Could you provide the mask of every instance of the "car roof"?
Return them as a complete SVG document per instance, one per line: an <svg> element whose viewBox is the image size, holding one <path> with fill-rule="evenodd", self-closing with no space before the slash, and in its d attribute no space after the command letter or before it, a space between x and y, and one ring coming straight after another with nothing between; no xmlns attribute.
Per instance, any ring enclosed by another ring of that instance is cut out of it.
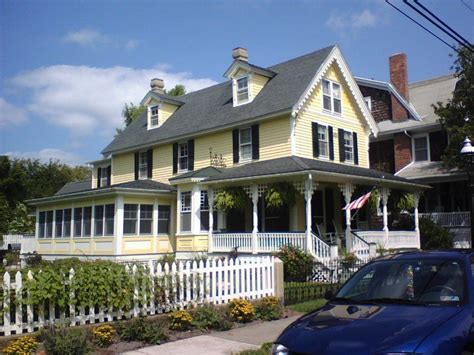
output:
<svg viewBox="0 0 474 355"><path fill-rule="evenodd" d="M463 258L470 255L474 254L474 249L449 249L447 250L432 250L418 251L402 252L385 256L380 257L376 259L376 261L389 260L394 260L421 259L430 259L437 258L441 259L450 258Z"/></svg>

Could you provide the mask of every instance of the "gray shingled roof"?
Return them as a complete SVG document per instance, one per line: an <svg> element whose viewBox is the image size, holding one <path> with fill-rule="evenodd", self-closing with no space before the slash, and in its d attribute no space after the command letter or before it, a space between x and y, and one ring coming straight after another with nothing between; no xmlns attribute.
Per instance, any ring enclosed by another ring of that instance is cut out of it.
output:
<svg viewBox="0 0 474 355"><path fill-rule="evenodd" d="M218 175L222 173L222 168L220 169L213 167L209 166L197 170L188 172L171 178L170 177L169 181L182 180L182 179L195 178L204 178Z"/></svg>
<svg viewBox="0 0 474 355"><path fill-rule="evenodd" d="M204 181L220 181L253 177L265 176L310 171L320 171L326 173L332 173L364 178L383 179L387 181L404 183L417 186L417 182L387 173L371 169L355 166L299 157L292 156L290 157L285 157L269 160L256 162L222 170L221 174L210 177ZM420 183L419 187L424 187Z"/></svg>
<svg viewBox="0 0 474 355"><path fill-rule="evenodd" d="M331 46L311 53L267 68L276 74L265 86L256 98L249 104L233 107L231 80L179 97L184 103L159 129L147 130L147 118L145 113L131 124L108 145L101 153L108 154L136 147L168 141L176 138L195 134L207 130L220 128L258 117L291 109L298 101L320 67L331 52L335 46Z"/></svg>
<svg viewBox="0 0 474 355"><path fill-rule="evenodd" d="M419 181L427 182L431 182L437 180L442 180L446 178L453 179L454 177L458 177L461 179L467 179L467 175L465 171L460 170L457 168L448 168L444 167L442 162L438 161L428 161L424 162L416 162L412 164L407 166L398 172L397 176L399 176L408 179L415 179Z"/></svg>
<svg viewBox="0 0 474 355"><path fill-rule="evenodd" d="M86 181L73 182L65 184L54 196L60 196L75 193L90 191L97 191L115 188L137 189L156 190L175 191L174 187L170 185L151 180L137 180L133 181L104 187L96 188L91 188L91 180L84 180Z"/></svg>

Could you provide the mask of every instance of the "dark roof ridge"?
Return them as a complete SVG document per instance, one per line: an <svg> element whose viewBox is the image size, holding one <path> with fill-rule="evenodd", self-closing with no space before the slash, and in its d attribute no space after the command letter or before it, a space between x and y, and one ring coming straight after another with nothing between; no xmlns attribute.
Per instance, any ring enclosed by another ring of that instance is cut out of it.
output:
<svg viewBox="0 0 474 355"><path fill-rule="evenodd" d="M328 46L299 56L279 63L274 64L265 68L265 69L270 70L274 70L271 68L274 68L287 63L308 57L322 51L326 50L330 48L332 49L338 46L337 44L333 44Z"/></svg>

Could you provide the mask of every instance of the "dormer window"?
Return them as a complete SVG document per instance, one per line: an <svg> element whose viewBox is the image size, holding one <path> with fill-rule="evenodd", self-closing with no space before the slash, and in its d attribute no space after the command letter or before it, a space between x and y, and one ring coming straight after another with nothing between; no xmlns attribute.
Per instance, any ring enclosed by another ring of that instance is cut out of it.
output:
<svg viewBox="0 0 474 355"><path fill-rule="evenodd" d="M150 128L153 128L158 127L159 123L159 106L157 105L150 107Z"/></svg>
<svg viewBox="0 0 474 355"><path fill-rule="evenodd" d="M101 172L100 181L100 186L107 186L108 184L108 168L103 168L99 171Z"/></svg>
<svg viewBox="0 0 474 355"><path fill-rule="evenodd" d="M249 96L248 77L246 76L239 79L237 79L237 103L240 104L247 102L249 100Z"/></svg>
<svg viewBox="0 0 474 355"><path fill-rule="evenodd" d="M330 81L324 78L322 82L323 88L323 106L324 110L333 113L339 114L342 112L341 97L341 88L340 84Z"/></svg>

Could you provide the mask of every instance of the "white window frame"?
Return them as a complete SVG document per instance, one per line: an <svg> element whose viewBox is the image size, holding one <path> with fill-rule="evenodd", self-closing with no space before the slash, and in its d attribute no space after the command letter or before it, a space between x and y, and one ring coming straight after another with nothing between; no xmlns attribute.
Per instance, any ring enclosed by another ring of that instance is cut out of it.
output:
<svg viewBox="0 0 474 355"><path fill-rule="evenodd" d="M39 214L44 213L44 222L42 223L43 227L43 234L40 234L40 224L38 220L39 227L38 234L38 238L45 239L51 239L55 237L55 233L54 229L55 223L55 215L56 211L54 210L43 210L45 211L40 211ZM51 212L53 216L51 223L51 227L49 229L48 226L48 213ZM51 236L48 236L48 233L51 229Z"/></svg>
<svg viewBox="0 0 474 355"><path fill-rule="evenodd" d="M161 105L159 104L154 104L147 106L147 129L149 130L154 129L159 127L160 119L160 113ZM155 107L157 111L156 114L152 114L152 112ZM156 119L156 124L155 122Z"/></svg>
<svg viewBox="0 0 474 355"><path fill-rule="evenodd" d="M233 101L234 107L237 106L246 104L251 102L252 101L251 90L251 82L252 76L249 74L244 74L246 75L241 75L237 77L233 78ZM245 91L245 89L239 89L238 86L238 82L243 79L247 78L247 98L248 99L240 101L238 97L240 93Z"/></svg>
<svg viewBox="0 0 474 355"><path fill-rule="evenodd" d="M180 194L180 217L179 215L180 221L180 233L191 233L192 229L192 221L191 221L189 230L183 230L182 219L182 215L185 214L189 214L191 219L192 219L192 191L182 191ZM189 206L186 207L184 201L185 203L186 197L188 194L189 196L189 202L190 200Z"/></svg>
<svg viewBox="0 0 474 355"><path fill-rule="evenodd" d="M344 138L343 136L344 144L344 155L345 159L344 162L353 163L354 161L354 136L352 131L343 130ZM352 159L347 159L346 152L346 147L350 147L351 149L351 151ZM351 144L350 145L346 145L346 141L345 136L347 132L350 136L350 140Z"/></svg>
<svg viewBox="0 0 474 355"><path fill-rule="evenodd" d="M187 141L185 142L178 143L178 172L181 173L187 172L189 168L189 145ZM186 168L181 168L181 159L186 159ZM182 153L182 148L185 144L186 148L186 153L184 156Z"/></svg>
<svg viewBox="0 0 474 355"><path fill-rule="evenodd" d="M431 161L430 146L430 141L429 134L427 133L422 134L413 135L412 138L412 153L413 151L412 158L412 162L427 162ZM426 138L426 140L427 160L416 160L415 140L420 138Z"/></svg>
<svg viewBox="0 0 474 355"><path fill-rule="evenodd" d="M318 130L317 135L318 133L319 154L319 158L328 159L329 159L329 132L328 125L318 123ZM323 140L320 138L319 131L320 127L324 127L326 131L325 133L326 139L327 140ZM321 142L326 143L326 153L328 154L322 154L321 147Z"/></svg>
<svg viewBox="0 0 474 355"><path fill-rule="evenodd" d="M153 225L154 209L154 205L152 204L139 204L138 207L138 216L137 214L138 220L138 235L152 235L154 234ZM151 206L151 218L142 218L142 205L146 205ZM142 219L144 220L151 221L151 225L150 232L142 232Z"/></svg>
<svg viewBox="0 0 474 355"><path fill-rule="evenodd" d="M343 112L342 97L342 85L339 83L323 77L322 82L322 107L324 112L327 112L336 115L340 116ZM339 99L340 103L340 112L336 112L334 109L334 101ZM324 105L324 98L325 96L329 97L330 101L330 109L325 108ZM324 81L328 82L329 84L329 91L330 89L329 95L325 94L324 91ZM335 90L334 89L334 85L337 85L339 88L339 98L336 98L334 94Z"/></svg>
<svg viewBox="0 0 474 355"><path fill-rule="evenodd" d="M244 127L246 128L239 129L239 162L247 162L252 160L253 143L252 138L252 131L251 127ZM241 139L242 135L242 131L247 131L245 130L249 130L250 134L249 133L250 141L248 142L242 143ZM248 157L244 158L242 153L243 153L242 147L244 146L250 146L250 157Z"/></svg>
<svg viewBox="0 0 474 355"><path fill-rule="evenodd" d="M363 98L365 99L364 100L370 112L372 112L372 105L371 96L367 96Z"/></svg>
<svg viewBox="0 0 474 355"><path fill-rule="evenodd" d="M93 229L94 233L94 236L103 237L113 236L115 232L115 204L113 203L109 203L111 204L106 204L94 205L93 211L94 221ZM112 233L106 233L106 223L108 219L107 218L107 206L109 205L113 206L113 212L114 210L113 219L112 217L113 222L112 226L113 230ZM98 220L96 217L96 208L99 208L97 207L102 207L103 211L102 218L101 217L102 227L102 233L98 234L96 228L96 223Z"/></svg>
<svg viewBox="0 0 474 355"><path fill-rule="evenodd" d="M102 167L101 168L101 176L96 177L99 179L100 179L100 187L103 187L108 186L107 181L108 175L107 177L108 166L104 166Z"/></svg>
<svg viewBox="0 0 474 355"><path fill-rule="evenodd" d="M146 151L142 151L144 152L139 152L139 159L138 174L139 180L144 180L148 179L148 152Z"/></svg>
<svg viewBox="0 0 474 355"><path fill-rule="evenodd" d="M124 210L123 223L122 221L123 227L122 225L123 231L123 235L126 236L132 236L139 235L139 229L140 205L135 203L127 203L125 204L124 205ZM127 218L125 214L129 212L125 210L125 205L136 205L137 207L136 211L136 215L134 219L132 218ZM125 232L125 221L127 220L135 220L135 231L132 233Z"/></svg>

